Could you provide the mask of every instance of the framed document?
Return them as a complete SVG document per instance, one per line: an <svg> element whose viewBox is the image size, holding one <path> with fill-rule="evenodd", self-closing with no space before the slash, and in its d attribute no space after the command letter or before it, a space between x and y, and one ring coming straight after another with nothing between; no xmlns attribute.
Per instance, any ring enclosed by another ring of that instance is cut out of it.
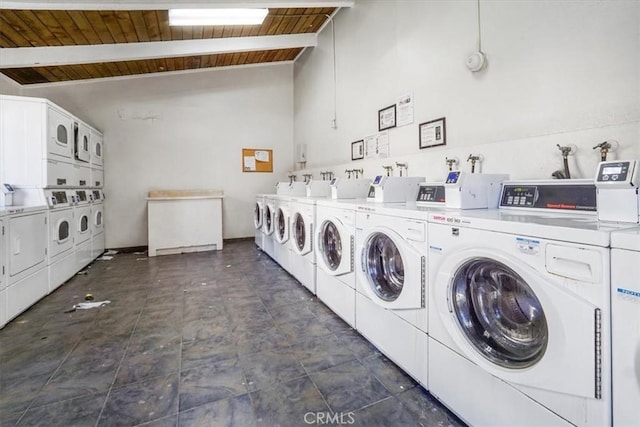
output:
<svg viewBox="0 0 640 427"><path fill-rule="evenodd" d="M443 117L438 119L422 123L419 126L419 149L429 148L437 146L446 145L446 135L445 118Z"/></svg>
<svg viewBox="0 0 640 427"><path fill-rule="evenodd" d="M351 143L351 159L354 160L363 159L364 157L364 142L363 140L359 140Z"/></svg>
<svg viewBox="0 0 640 427"><path fill-rule="evenodd" d="M379 117L379 124L378 128L380 132L381 131L392 128L396 127L396 104L392 105L378 111Z"/></svg>

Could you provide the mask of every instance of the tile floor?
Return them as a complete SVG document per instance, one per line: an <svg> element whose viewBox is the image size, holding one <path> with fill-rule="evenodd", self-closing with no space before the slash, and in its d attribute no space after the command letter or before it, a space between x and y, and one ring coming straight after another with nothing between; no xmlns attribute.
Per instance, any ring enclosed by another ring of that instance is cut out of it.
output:
<svg viewBox="0 0 640 427"><path fill-rule="evenodd" d="M461 422L258 249L251 240L226 244L223 251L152 258L134 254L119 254L111 261L95 261L84 275L78 275L0 331L0 425L93 426L127 426L142 425L165 426L299 426L319 424L331 420L349 425L376 426L461 426ZM63 313L75 303L82 301L86 293L92 293L97 301L107 299L112 302L104 308Z"/></svg>

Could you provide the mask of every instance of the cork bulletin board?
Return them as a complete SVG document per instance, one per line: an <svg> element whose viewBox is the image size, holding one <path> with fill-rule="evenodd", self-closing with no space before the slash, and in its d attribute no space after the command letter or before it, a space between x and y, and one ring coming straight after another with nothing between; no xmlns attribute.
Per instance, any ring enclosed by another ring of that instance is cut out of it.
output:
<svg viewBox="0 0 640 427"><path fill-rule="evenodd" d="M266 172L270 173L273 172L273 150L267 149L252 149L242 148L242 172Z"/></svg>

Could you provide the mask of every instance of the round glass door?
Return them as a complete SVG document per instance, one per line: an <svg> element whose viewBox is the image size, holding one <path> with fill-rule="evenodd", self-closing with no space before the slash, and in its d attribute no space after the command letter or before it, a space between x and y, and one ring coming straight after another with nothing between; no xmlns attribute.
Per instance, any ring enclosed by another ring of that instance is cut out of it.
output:
<svg viewBox="0 0 640 427"><path fill-rule="evenodd" d="M280 240L283 240L285 236L286 230L286 223L285 216L281 208L279 208L277 214L277 226L278 236Z"/></svg>
<svg viewBox="0 0 640 427"><path fill-rule="evenodd" d="M341 238L338 229L332 221L327 221L322 224L320 236L321 250L325 264L330 270L334 271L339 267L342 257L342 249Z"/></svg>
<svg viewBox="0 0 640 427"><path fill-rule="evenodd" d="M259 204L257 203L255 204L254 213L254 220L255 226L256 228L260 228L262 224L261 209Z"/></svg>
<svg viewBox="0 0 640 427"><path fill-rule="evenodd" d="M265 220L268 233L272 231L272 225L271 210L269 206L266 206L265 211Z"/></svg>
<svg viewBox="0 0 640 427"><path fill-rule="evenodd" d="M58 228L58 232L57 241L59 242L63 242L67 240L69 238L70 234L70 226L68 221L64 220L59 223Z"/></svg>
<svg viewBox="0 0 640 427"><path fill-rule="evenodd" d="M304 219L300 213L296 213L294 224L294 233L295 241L297 248L301 251L304 249L306 241L306 235Z"/></svg>
<svg viewBox="0 0 640 427"><path fill-rule="evenodd" d="M402 291L404 283L404 264L400 253L396 245L391 238L383 233L378 232L369 237L365 245L365 271L370 285L377 296L383 300L388 302L395 301L400 295Z"/></svg>
<svg viewBox="0 0 640 427"><path fill-rule="evenodd" d="M89 219L87 215L83 215L80 220L80 232L86 232L89 228Z"/></svg>
<svg viewBox="0 0 640 427"><path fill-rule="evenodd" d="M502 367L514 369L526 368L535 364L542 358L545 352L549 336L546 318L540 302L531 288L519 274L500 262L487 258L476 258L465 263L455 273L451 289L452 304L458 323L468 340L488 360Z"/></svg>

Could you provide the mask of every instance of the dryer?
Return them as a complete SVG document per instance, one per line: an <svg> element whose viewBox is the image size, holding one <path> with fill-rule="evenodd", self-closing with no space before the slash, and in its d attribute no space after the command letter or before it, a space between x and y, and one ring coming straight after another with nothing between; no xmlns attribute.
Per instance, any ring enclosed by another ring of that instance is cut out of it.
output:
<svg viewBox="0 0 640 427"><path fill-rule="evenodd" d="M75 267L76 271L81 270L93 260L92 255L91 238L92 216L90 200L87 190L73 190L75 202L74 209L74 224L75 246Z"/></svg>
<svg viewBox="0 0 640 427"><path fill-rule="evenodd" d="M73 202L75 202L75 196L72 198L71 190L45 190L45 197L49 207L48 216L48 222L49 226L48 235L48 244L49 292L52 292L69 279L77 272L76 265L74 237L75 239L75 227Z"/></svg>
<svg viewBox="0 0 640 427"><path fill-rule="evenodd" d="M89 200L91 204L91 260L95 259L103 253L105 249L104 217L104 193L100 190L94 189L88 191ZM78 192L79 203L83 202L81 198L82 196L82 192Z"/></svg>
<svg viewBox="0 0 640 427"><path fill-rule="evenodd" d="M291 254L290 243L290 196L275 196L274 232L274 260L284 269L288 272L290 271Z"/></svg>
<svg viewBox="0 0 640 427"><path fill-rule="evenodd" d="M255 239L255 243L258 248L262 250L264 245L264 236L263 225L265 197L261 194L256 196L256 201L254 207L253 218L254 216Z"/></svg>
<svg viewBox="0 0 640 427"><path fill-rule="evenodd" d="M4 207L0 207L0 329L7 323L8 311L6 286L7 288L5 257L6 248L5 243L5 231L4 218L6 215L6 210Z"/></svg>
<svg viewBox="0 0 640 427"><path fill-rule="evenodd" d="M48 271L47 266L48 254L47 206L13 206L7 210L4 220L6 256L5 262L6 268L6 314L0 316L8 322L25 310L49 292Z"/></svg>
<svg viewBox="0 0 640 427"><path fill-rule="evenodd" d="M595 218L595 187L590 183L567 179L567 182L504 182L499 210L433 213L429 215L428 375L430 392L469 424L565 425L599 426L611 424L611 349L609 320L610 316L610 268L609 255L610 233L618 227L599 224Z"/></svg>

